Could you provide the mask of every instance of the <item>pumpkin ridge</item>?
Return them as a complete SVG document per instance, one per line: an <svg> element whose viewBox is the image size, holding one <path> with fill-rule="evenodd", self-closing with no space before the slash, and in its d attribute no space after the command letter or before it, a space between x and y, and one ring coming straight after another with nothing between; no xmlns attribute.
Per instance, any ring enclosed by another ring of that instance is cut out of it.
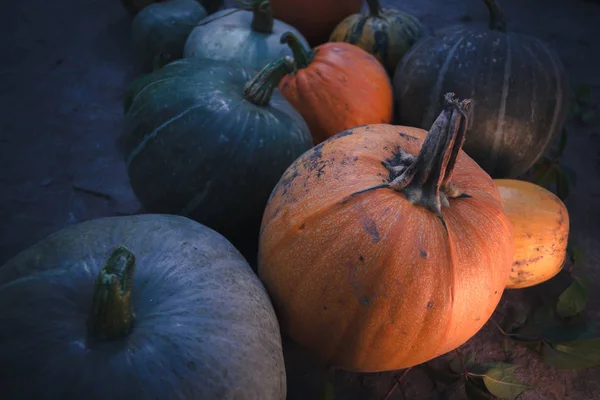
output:
<svg viewBox="0 0 600 400"><path fill-rule="evenodd" d="M494 165L498 157L499 149L504 138L505 129L503 129L506 121L506 110L510 87L511 70L512 62L512 56L510 42L510 36L506 34L506 58L504 66L504 70L502 88L502 92L500 96L500 103L498 109L498 118L494 138L491 145L491 153L489 156L489 164Z"/></svg>

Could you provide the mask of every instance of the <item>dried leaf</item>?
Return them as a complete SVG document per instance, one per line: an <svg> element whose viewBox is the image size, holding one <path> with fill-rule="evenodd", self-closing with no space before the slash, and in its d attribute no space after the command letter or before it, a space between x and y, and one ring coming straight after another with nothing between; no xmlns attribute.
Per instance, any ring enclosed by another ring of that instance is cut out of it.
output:
<svg viewBox="0 0 600 400"><path fill-rule="evenodd" d="M543 345L542 356L545 363L552 366L557 369L584 369L600 365L600 338L594 338L585 340L548 344Z"/></svg>
<svg viewBox="0 0 600 400"><path fill-rule="evenodd" d="M525 391L532 389L531 387L522 383L514 374L514 368L505 369L501 368L493 368L488 371L483 378L484 383L489 392L493 395L501 399L513 399Z"/></svg>
<svg viewBox="0 0 600 400"><path fill-rule="evenodd" d="M572 317L581 313L585 308L587 300L587 295L590 285L588 280L583 277L574 277L574 279L570 286L558 297L557 310L558 315L564 318L568 317Z"/></svg>
<svg viewBox="0 0 600 400"><path fill-rule="evenodd" d="M480 388L470 379L465 383L465 392L467 400L489 400L490 398L488 394L484 390Z"/></svg>

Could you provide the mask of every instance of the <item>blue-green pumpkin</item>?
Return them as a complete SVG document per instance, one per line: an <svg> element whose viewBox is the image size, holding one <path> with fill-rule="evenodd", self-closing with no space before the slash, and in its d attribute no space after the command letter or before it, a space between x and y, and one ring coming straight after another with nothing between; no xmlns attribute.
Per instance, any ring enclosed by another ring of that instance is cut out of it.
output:
<svg viewBox="0 0 600 400"><path fill-rule="evenodd" d="M160 66L167 62L182 58L185 43L190 33L199 21L207 16L207 12L197 0L169 0L151 4L141 10L134 18L132 22L132 42L141 64L146 69Z"/></svg>
<svg viewBox="0 0 600 400"><path fill-rule="evenodd" d="M296 35L304 46L309 47L305 39L297 29L281 21L274 19L268 0L251 0L248 4L252 7L248 10L238 9L225 9L217 12L201 21L192 31L189 35L184 47L184 57L196 57L227 61L237 61L248 67L260 69L274 59L285 55L292 56L291 51L287 45L280 43L281 36L288 31Z"/></svg>
<svg viewBox="0 0 600 400"><path fill-rule="evenodd" d="M270 194L284 172L293 161L312 146L311 136L304 120L278 91L277 86L283 76L295 70L293 62L288 56L274 60L258 73L237 63L197 58L177 60L132 83L126 98L125 132L122 140L130 182L134 192L146 211L183 215L205 224L227 237L246 257L251 264L255 265L262 214Z"/></svg>
<svg viewBox="0 0 600 400"><path fill-rule="evenodd" d="M17 255L0 268L0 397L4 400L31 399L94 400L117 400L150 399L189 400L255 399L284 400L286 396L286 379L279 324L266 290L240 253L221 235L203 225L179 216L149 214L96 219L70 226L53 234Z"/></svg>

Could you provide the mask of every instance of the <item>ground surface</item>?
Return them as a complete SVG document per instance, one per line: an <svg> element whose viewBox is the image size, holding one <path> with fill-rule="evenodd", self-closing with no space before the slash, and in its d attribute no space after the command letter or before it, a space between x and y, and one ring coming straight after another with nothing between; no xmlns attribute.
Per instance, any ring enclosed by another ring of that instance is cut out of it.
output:
<svg viewBox="0 0 600 400"><path fill-rule="evenodd" d="M0 15L0 25L5 28L5 42L0 58L0 194L0 264L36 241L66 225L97 217L134 213L139 207L129 187L123 163L115 143L122 128L122 92L125 85L137 74L129 40L130 19L117 0L107 1L94 0L50 2L33 0L7 3ZM510 26L513 30L538 36L556 47L574 83L588 84L597 103L600 96L600 9L597 3L581 0L504 0L499 3L510 17ZM584 273L592 279L596 294L600 288L600 130L598 126L583 127L569 122L569 142L564 161L578 172L578 183L567 203L571 213L572 239L588 250ZM522 365L521 378L537 387L537 391L524 394L521 399L600 399L600 368L574 372L559 372L545 366L534 356L518 348L505 355L501 348L501 336L489 323L464 349L475 349L479 360L501 360L505 358ZM488 17L480 0L418 0L388 1L383 4L400 6L434 28L465 21L483 25ZM299 350L287 345L290 399L317 399L323 387L325 369L304 357ZM358 374L336 373L334 379L339 399L381 399L392 385L394 374ZM419 367L408 373L390 399L464 399L460 386L448 387L433 383ZM531 291L507 292L500 311L508 304L519 304ZM590 307L592 316L599 317L600 296L595 296ZM536 290L554 290L552 283Z"/></svg>

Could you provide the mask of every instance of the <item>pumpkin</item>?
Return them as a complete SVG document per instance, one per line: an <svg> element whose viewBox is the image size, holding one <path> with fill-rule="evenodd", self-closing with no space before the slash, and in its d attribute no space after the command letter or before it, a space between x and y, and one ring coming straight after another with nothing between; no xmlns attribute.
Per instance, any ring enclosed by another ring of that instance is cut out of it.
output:
<svg viewBox="0 0 600 400"><path fill-rule="evenodd" d="M131 15L135 16L141 10L150 5L154 3L160 3L166 0L121 0L121 2L125 8ZM225 0L195 0L201 4L210 15L215 12L223 6Z"/></svg>
<svg viewBox="0 0 600 400"><path fill-rule="evenodd" d="M514 239L515 257L506 289L518 289L537 285L550 279L561 271L567 252L567 246L569 231L569 216L568 211L564 204L555 194L544 188L526 181L507 179L495 180L501 196L505 212L512 224Z"/></svg>
<svg viewBox="0 0 600 400"><path fill-rule="evenodd" d="M346 18L337 26L331 35L329 40L333 42L341 41L357 45L376 57L385 67L389 74L393 75L398 62L414 43L426 35L429 31L416 17L394 9L382 9L379 0L367 0L368 10L365 14L356 13Z"/></svg>
<svg viewBox="0 0 600 400"><path fill-rule="evenodd" d="M218 12L204 20L191 32L185 45L184 53L185 57L196 57L227 61L237 61L246 66L259 70L274 59L286 55L291 55L290 49L279 41L282 34L288 31L296 33L303 44L308 43L294 27L274 19L269 4L269 0L251 0L252 11L237 9L226 9Z"/></svg>
<svg viewBox="0 0 600 400"><path fill-rule="evenodd" d="M183 57L183 49L188 36L197 22L208 15L203 7L195 0L169 0L147 6L134 17L132 24L132 39L142 65L149 69L160 64L160 58L170 61Z"/></svg>
<svg viewBox="0 0 600 400"><path fill-rule="evenodd" d="M297 28L304 36L308 41L312 47L322 44L327 41L330 35L337 25L347 17L353 14L359 13L364 0L271 0L270 1L275 17Z"/></svg>
<svg viewBox="0 0 600 400"><path fill-rule="evenodd" d="M302 118L276 89L281 77L293 69L292 61L283 57L268 65L252 78L253 72L236 63L204 59L181 59L168 64L132 86L126 115L123 142L127 170L132 188L144 209L150 212L183 215L206 225L224 235L241 251L251 264L255 266L261 217L269 195L284 171L295 159L312 146L310 134Z"/></svg>
<svg viewBox="0 0 600 400"><path fill-rule="evenodd" d="M297 69L283 78L278 87L286 98L300 113L308 124L315 144L320 142L344 130L361 125L373 123L390 123L393 116L393 94L390 80L381 64L376 58L357 46L342 42L326 43L311 50L307 50L293 33L289 32L282 36L281 41L288 44L293 51Z"/></svg>
<svg viewBox="0 0 600 400"><path fill-rule="evenodd" d="M513 178L520 175L528 169L542 156L555 135L562 130L567 114L569 103L569 84L566 72L557 54L546 44L534 37L506 31L505 19L494 0L484 0L490 11L490 29L461 25L441 30L415 44L398 65L394 78L394 87L397 104L397 113L400 123L421 127L430 126L442 105L439 101L439 94L451 90L461 96L473 98L473 115L469 129L477 134L468 135L464 148L466 152L494 178Z"/></svg>
<svg viewBox="0 0 600 400"><path fill-rule="evenodd" d="M138 215L95 219L64 228L17 255L0 268L0 353L2 357L2 381L0 397L4 399L217 399L286 399L286 380L280 333L276 316L264 287L240 254L224 237L202 225L183 217L166 215Z"/></svg>
<svg viewBox="0 0 600 400"><path fill-rule="evenodd" d="M461 150L467 123L468 101L459 102L448 93L446 106L428 133L417 128L379 124L357 127L338 134L305 153L288 168L276 187L265 210L261 229L258 273L272 299L282 328L292 339L328 364L350 371L371 372L402 369L423 363L458 347L474 335L491 316L502 295L513 259L513 242L510 222L503 211L498 190L489 175Z"/></svg>

